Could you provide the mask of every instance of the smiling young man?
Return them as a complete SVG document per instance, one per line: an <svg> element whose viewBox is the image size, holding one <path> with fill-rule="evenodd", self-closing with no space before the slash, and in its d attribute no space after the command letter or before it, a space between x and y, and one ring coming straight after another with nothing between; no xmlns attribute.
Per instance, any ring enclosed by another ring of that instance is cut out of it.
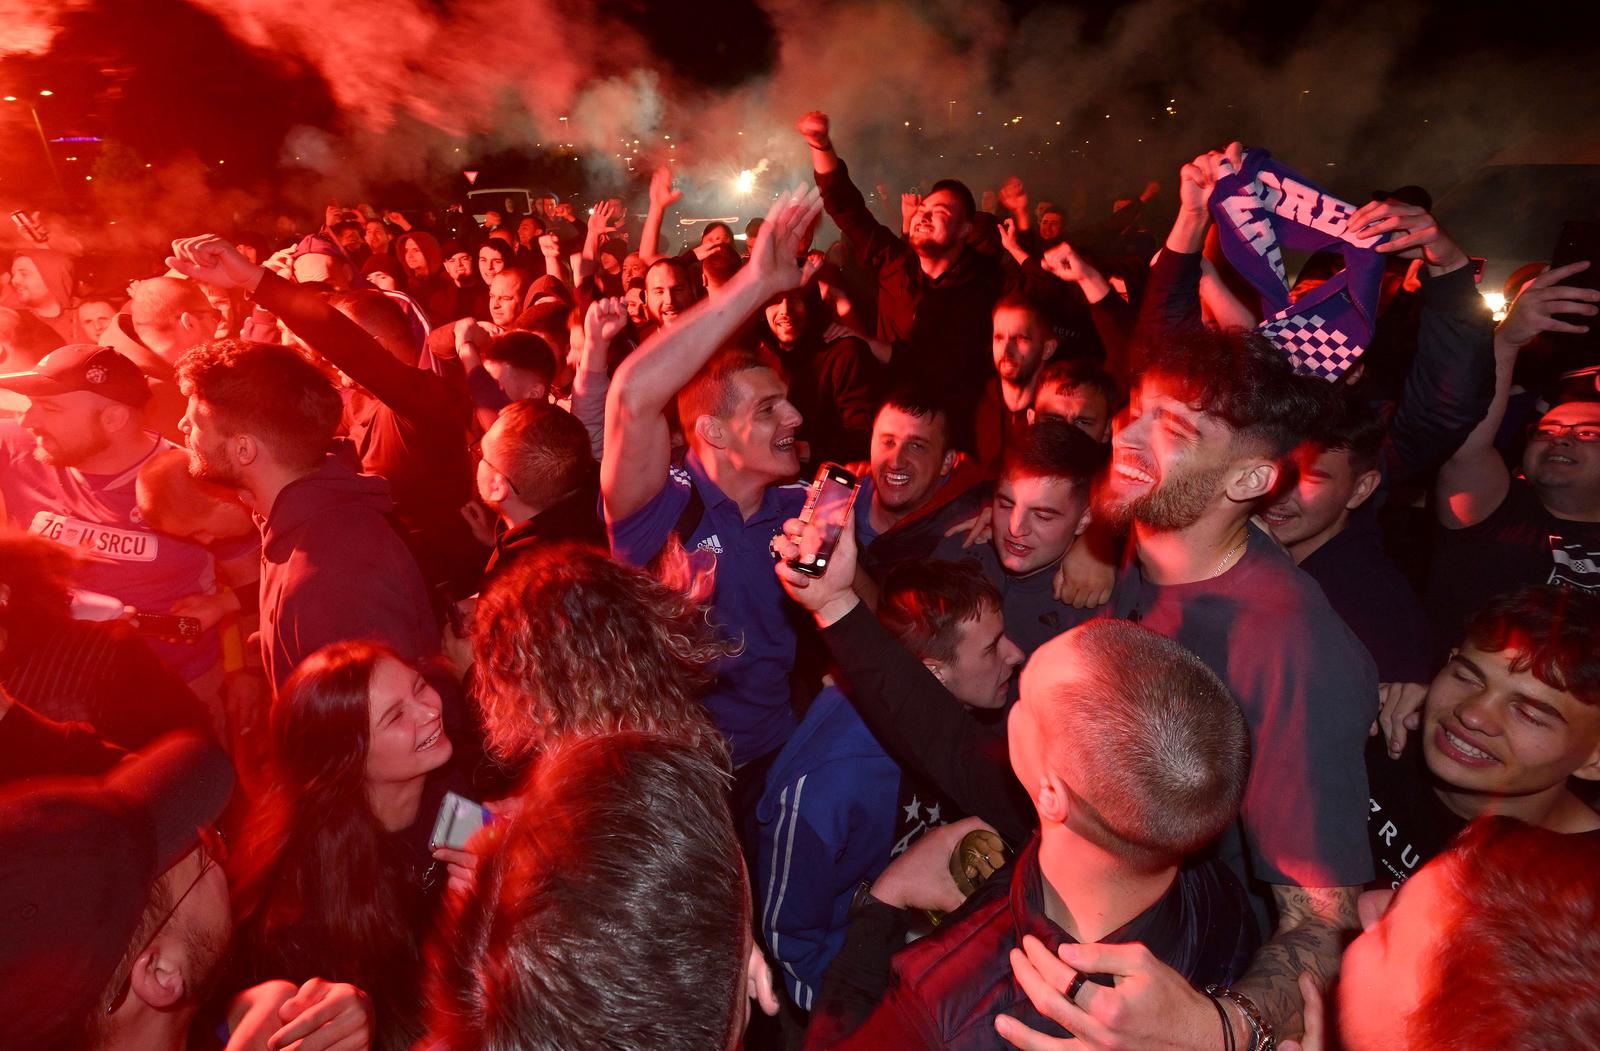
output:
<svg viewBox="0 0 1600 1051"><path fill-rule="evenodd" d="M620 366L609 389L600 485L612 551L621 560L640 566L656 558L674 538L698 560L711 559L716 563L710 618L725 637L743 640L739 652L719 666L717 682L703 699L714 721L730 742L745 807L754 805L766 767L795 727L788 679L795 662L796 640L779 583L772 577L770 543L784 521L802 507L807 488L790 485L800 468L794 438L801 421L772 356L724 344L770 299L802 282L794 262L804 231L821 209L815 193L783 195L773 206L750 260L714 300L707 300L673 324L662 327ZM675 397L688 448L681 465L673 463L666 408Z"/></svg>
<svg viewBox="0 0 1600 1051"><path fill-rule="evenodd" d="M1397 759L1388 755L1381 734L1371 739L1366 756L1371 799L1368 829L1380 883L1396 887L1441 850L1473 819L1486 814L1503 814L1552 831L1600 839L1600 816L1570 790L1569 779L1600 780L1600 595L1546 585L1525 588L1494 600L1469 621L1464 641L1429 687L1420 728Z"/></svg>
<svg viewBox="0 0 1600 1051"><path fill-rule="evenodd" d="M949 528L972 517L987 500L989 489L982 469L971 458L962 456L950 443L949 415L941 396L922 385L901 385L892 390L877 411L873 424L868 468L863 474L856 504L855 533L861 548L861 567L877 581L895 564L934 555Z"/></svg>
<svg viewBox="0 0 1600 1051"><path fill-rule="evenodd" d="M1581 262L1545 271L1522 290L1494 337L1495 389L1487 414L1439 471L1434 504L1442 530L1430 575L1427 604L1441 642L1454 644L1467 617L1491 597L1527 584L1558 583L1590 589L1600 587L1600 400L1569 400L1550 407L1527 438L1519 475L1510 470L1495 443L1506 414L1517 357L1544 332L1579 333L1590 330L1600 307L1600 291L1563 282L1580 281L1591 263Z"/></svg>
<svg viewBox="0 0 1600 1051"><path fill-rule="evenodd" d="M894 346L888 369L896 380L916 374L950 391L953 446L975 452L975 416L980 397L993 376L993 359L984 350L993 340L991 311L1009 281L1001 262L971 248L977 209L971 191L956 179L940 179L920 201L905 238L875 218L832 144L829 117L817 111L799 118L797 129L810 147L814 175L828 213L855 251L855 260L877 283L877 338Z"/></svg>
<svg viewBox="0 0 1600 1051"><path fill-rule="evenodd" d="M1332 606L1373 657L1381 683L1427 681L1437 666L1428 619L1416 592L1384 548L1384 537L1375 515L1367 507L1382 483L1381 457L1387 433L1383 419L1359 394L1347 387L1330 388L1331 403L1312 436L1294 450L1295 480L1261 515L1275 539L1285 546L1300 568L1319 583Z"/></svg>
<svg viewBox="0 0 1600 1051"><path fill-rule="evenodd" d="M1112 464L1094 513L1109 523L1131 526L1134 557L1117 577L1110 613L1141 623L1184 644L1216 671L1238 698L1252 732L1252 762L1241 817L1219 844L1219 853L1254 893L1260 920L1275 920L1275 930L1236 989L1281 1030L1299 1031L1298 971L1315 970L1325 977L1336 971L1343 931L1355 927L1355 897L1373 873L1362 818L1367 798L1362 752L1376 705L1377 679L1371 659L1315 585L1250 517L1277 486L1284 460L1324 405L1318 381L1296 377L1278 349L1256 335L1202 330L1168 332L1150 352L1125 422L1113 436ZM1154 1033L1186 1036L1181 1046L1214 1046L1216 1015L1202 996L1185 994L1185 1004L1161 1017L1134 1013ZM1235 1011L1236 1033L1249 1033Z"/></svg>
<svg viewBox="0 0 1600 1051"><path fill-rule="evenodd" d="M1027 655L1055 636L1099 614L1097 608L1079 609L1061 602L1055 595L1054 579L1063 557L1087 524L1091 485L1105 464L1106 447L1060 418L1044 417L1016 435L1006 450L991 501L992 521L990 542L973 553L988 578L1003 595L1003 606L1010 636ZM960 535L946 539L942 553L947 557L959 557Z"/></svg>

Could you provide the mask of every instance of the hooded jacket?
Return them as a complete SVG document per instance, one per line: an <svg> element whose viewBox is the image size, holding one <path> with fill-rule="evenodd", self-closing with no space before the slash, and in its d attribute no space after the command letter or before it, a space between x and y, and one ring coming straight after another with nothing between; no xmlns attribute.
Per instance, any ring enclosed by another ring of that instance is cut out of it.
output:
<svg viewBox="0 0 1600 1051"><path fill-rule="evenodd" d="M24 307L10 295L7 304L27 313L52 329L59 338L60 344L83 341L77 324L73 292L73 264L70 258L59 252L46 249L18 252L15 258L27 258L34 264L47 291L60 308L60 313L54 318L42 317Z"/></svg>
<svg viewBox="0 0 1600 1051"><path fill-rule="evenodd" d="M410 540L428 586L461 598L476 591L486 552L474 538L458 510L473 498L473 464L469 456L470 406L463 391L440 374L403 363L354 322L314 294L268 273L257 288L257 301L285 321L298 336L370 394L352 407L350 436L365 470L389 480L398 523Z"/></svg>
<svg viewBox="0 0 1600 1051"><path fill-rule="evenodd" d="M289 484L278 495L262 527L261 644L263 666L277 691L301 660L328 643L365 638L392 646L405 660L415 660L437 652L439 633L417 565L389 519L394 505L385 479L356 472L348 443L341 443L316 471Z"/></svg>
<svg viewBox="0 0 1600 1051"><path fill-rule="evenodd" d="M422 305L433 324L437 325L449 318L455 304L457 288L443 271L443 257L439 243L433 235L423 231L409 231L394 240L393 253L404 272L403 289ZM418 278L405 262L407 241L414 241L422 252L426 267L426 275Z"/></svg>

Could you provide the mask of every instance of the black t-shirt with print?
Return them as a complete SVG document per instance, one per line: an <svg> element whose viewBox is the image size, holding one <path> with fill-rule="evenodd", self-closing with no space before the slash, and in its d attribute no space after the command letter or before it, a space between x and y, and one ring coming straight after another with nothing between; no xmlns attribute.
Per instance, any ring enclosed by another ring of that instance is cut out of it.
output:
<svg viewBox="0 0 1600 1051"><path fill-rule="evenodd" d="M1594 590L1600 589L1600 523L1564 520L1548 513L1527 481L1514 478L1504 500L1484 521L1460 530L1442 530L1435 552L1426 601L1438 641L1451 646L1460 640L1466 621L1491 598L1526 585L1548 583Z"/></svg>
<svg viewBox="0 0 1600 1051"><path fill-rule="evenodd" d="M1433 790L1434 780L1428 769L1420 734L1412 733L1400 758L1390 759L1382 734L1370 738L1366 751L1367 776L1371 797L1367 829L1377 876L1369 886L1373 888L1398 887L1425 863L1444 851L1469 822L1448 808ZM1572 834L1600 839L1600 829ZM1591 784L1574 780L1568 783L1575 788Z"/></svg>
<svg viewBox="0 0 1600 1051"><path fill-rule="evenodd" d="M1448 808L1434 791L1418 733L1412 733L1400 758L1390 758L1382 733L1370 738L1365 752L1370 798L1368 833L1376 872L1372 887L1398 887L1426 862L1441 852L1468 822Z"/></svg>

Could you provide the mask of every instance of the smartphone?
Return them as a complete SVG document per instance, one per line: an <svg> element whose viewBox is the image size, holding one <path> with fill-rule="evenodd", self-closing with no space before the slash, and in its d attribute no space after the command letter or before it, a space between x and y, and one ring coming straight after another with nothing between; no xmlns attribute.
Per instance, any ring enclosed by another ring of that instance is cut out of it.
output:
<svg viewBox="0 0 1600 1051"><path fill-rule="evenodd" d="M24 211L16 210L11 213L10 217L21 233L28 237L37 244L43 245L47 242L48 236L45 230Z"/></svg>
<svg viewBox="0 0 1600 1051"><path fill-rule="evenodd" d="M793 558L787 563L798 572L813 576L821 576L825 571L843 531L847 514L858 490L859 480L856 475L835 463L825 462L819 468L800 516L801 521L808 523L817 522L823 527L823 538L814 560L807 564Z"/></svg>
<svg viewBox="0 0 1600 1051"><path fill-rule="evenodd" d="M446 793L436 818L430 839L430 848L435 849L442 847L460 850L464 849L469 839L483 827L493 821L493 814L485 807L450 790Z"/></svg>
<svg viewBox="0 0 1600 1051"><path fill-rule="evenodd" d="M168 639L185 640L197 639L202 631L200 621L194 617L169 614L160 614L135 611L130 619L129 623L138 634Z"/></svg>

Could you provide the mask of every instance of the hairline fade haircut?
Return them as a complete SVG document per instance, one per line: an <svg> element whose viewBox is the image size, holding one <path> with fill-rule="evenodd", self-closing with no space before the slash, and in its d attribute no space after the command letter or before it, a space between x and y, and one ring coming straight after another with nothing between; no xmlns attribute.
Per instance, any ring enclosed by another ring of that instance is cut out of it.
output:
<svg viewBox="0 0 1600 1051"><path fill-rule="evenodd" d="M1295 374L1281 350L1260 334L1239 329L1214 329L1204 325L1164 330L1157 342L1147 348L1140 382L1159 377L1173 384L1177 395L1196 409L1222 422L1230 430L1233 443L1260 451L1266 458L1280 460L1317 426L1327 408L1329 383Z"/></svg>
<svg viewBox="0 0 1600 1051"><path fill-rule="evenodd" d="M890 389L874 415L874 425L884 409L891 408L917 419L935 418L943 447L947 451L950 446L950 407L940 393L927 383L905 382Z"/></svg>
<svg viewBox="0 0 1600 1051"><path fill-rule="evenodd" d="M985 612L1001 610L1001 594L984 575L975 561L954 562L925 558L895 565L885 577L878 613L880 621L909 650L920 659L947 663L954 658L960 625L977 620Z"/></svg>
<svg viewBox="0 0 1600 1051"><path fill-rule="evenodd" d="M1070 481L1074 487L1087 487L1104 468L1109 458L1109 448L1103 443L1097 442L1068 421L1047 414L1036 419L1018 438L1007 445L1002 455L1000 478L1029 477L1055 478Z"/></svg>
<svg viewBox="0 0 1600 1051"><path fill-rule="evenodd" d="M525 502L539 508L547 507L576 492L592 479L596 470L588 433L583 424L565 410L546 402L521 400L503 409L484 440L487 445L492 439L495 468L503 472Z"/></svg>
<svg viewBox="0 0 1600 1051"><path fill-rule="evenodd" d="M252 435L266 445L279 463L293 470L314 470L324 459L343 415L343 402L330 380L312 364L288 348L231 338L204 344L188 351L176 366L181 393L204 402L225 432Z"/></svg>
<svg viewBox="0 0 1600 1051"><path fill-rule="evenodd" d="M740 1013L749 916L748 882L728 805L729 775L720 761L686 742L630 732L564 743L538 762L523 795L529 803L512 819L481 864L473 889L455 901L448 937L431 952L435 1032L449 1051L563 1051L570 1048L626 1047L640 1051L698 1051L730 1045Z"/></svg>
<svg viewBox="0 0 1600 1051"><path fill-rule="evenodd" d="M1003 310L1017 311L1025 314L1043 331L1045 339L1054 340L1058 339L1042 304L1020 291L1011 291L1001 296L995 303L991 311L991 318Z"/></svg>
<svg viewBox="0 0 1600 1051"><path fill-rule="evenodd" d="M739 376L749 371L767 369L782 381L784 371L778 357L763 348L729 345L716 350L677 394L678 415L686 435L694 435L696 419L708 415L724 420L731 418L739 409L739 390L736 383Z"/></svg>
<svg viewBox="0 0 1600 1051"><path fill-rule="evenodd" d="M1131 622L1101 618L1067 632L1076 663L1072 676L1053 685L1044 716L1052 727L1047 760L1057 771L1070 770L1074 794L1090 813L1088 834L1103 848L1142 869L1155 869L1179 862L1216 838L1236 818L1249 769L1250 741L1244 714L1228 688L1200 658L1173 640Z"/></svg>

